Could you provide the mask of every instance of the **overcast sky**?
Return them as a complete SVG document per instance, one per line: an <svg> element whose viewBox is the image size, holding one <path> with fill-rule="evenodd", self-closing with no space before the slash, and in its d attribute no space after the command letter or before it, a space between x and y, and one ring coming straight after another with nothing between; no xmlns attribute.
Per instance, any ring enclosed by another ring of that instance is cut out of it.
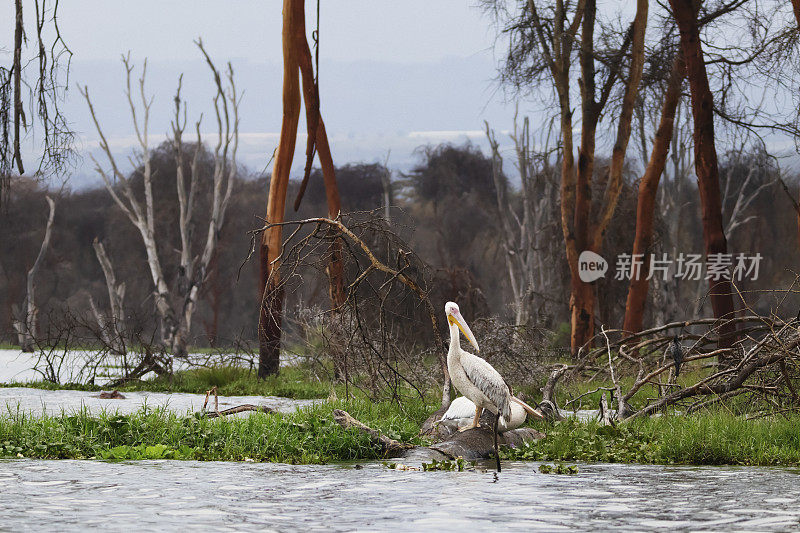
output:
<svg viewBox="0 0 800 533"><path fill-rule="evenodd" d="M472 0L322 0L321 10L320 81L322 107L337 163L382 161L391 150L390 166L405 170L415 161L414 147L443 141L484 143L481 132L484 119L500 130L510 129L514 111L494 81L497 63L494 52L495 29ZM185 73L184 94L191 116L209 115L212 82L193 40L200 36L219 66L230 59L236 71L238 87L243 90L241 160L253 170L263 170L275 146L280 125L281 63L281 3L277 0L187 1L141 1L73 0L59 3L60 31L74 54L69 100L65 108L85 151L96 147L96 137L84 103L75 89L77 83L88 86L105 130L120 157L133 147L133 129L126 111L120 55L128 50L136 64L148 57L148 92L155 96L151 131L157 140L169 130L169 114L178 74ZM97 183L87 160L76 171L72 186ZM5 36L13 35L13 3L3 2L0 11ZM316 23L316 3L306 2L308 33ZM210 121L203 131L213 131ZM32 3L25 16L32 16ZM295 159L296 171L303 165Z"/></svg>

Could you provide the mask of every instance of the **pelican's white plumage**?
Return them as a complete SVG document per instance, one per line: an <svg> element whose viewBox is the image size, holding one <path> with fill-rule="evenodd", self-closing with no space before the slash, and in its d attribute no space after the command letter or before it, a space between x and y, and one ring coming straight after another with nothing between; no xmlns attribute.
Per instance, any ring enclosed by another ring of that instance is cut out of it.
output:
<svg viewBox="0 0 800 533"><path fill-rule="evenodd" d="M479 426L480 414L484 408L494 414L499 414L507 420L511 420L511 391L499 373L487 362L481 358L462 349L460 345L460 333L462 332L478 351L477 342L469 327L461 315L457 304L449 301L445 306L450 332L450 346L447 359L447 364L451 380L456 389L476 405L473 425L464 429L470 429Z"/></svg>
<svg viewBox="0 0 800 533"><path fill-rule="evenodd" d="M470 400L463 396L459 396L452 401L448 409L439 421L449 420L454 421L460 426L466 425L471 422L476 411L476 405ZM511 415L510 420L502 417L499 422L498 431L503 432L519 428L525 422L528 413L522 401L512 396L511 405ZM534 408L527 407L532 410Z"/></svg>

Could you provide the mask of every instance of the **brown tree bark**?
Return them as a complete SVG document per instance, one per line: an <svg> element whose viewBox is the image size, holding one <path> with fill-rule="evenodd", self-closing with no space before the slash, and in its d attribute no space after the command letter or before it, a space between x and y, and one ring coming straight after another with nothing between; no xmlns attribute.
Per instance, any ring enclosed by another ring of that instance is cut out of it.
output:
<svg viewBox="0 0 800 533"><path fill-rule="evenodd" d="M309 147L307 151L307 158L313 158L313 142L319 157L326 194L329 218L335 219L339 216L341 209L341 202L335 175L335 168L324 123L320 111L320 102L317 83L315 83L311 53L305 34L305 15L301 12L303 32L297 43L299 51L299 66L302 76L303 94L309 131ZM332 309L337 309L343 304L345 299L342 254L342 242L340 238L333 238L330 251L331 255L327 271L329 279L329 293ZM306 181L311 164L311 160L307 160L307 173L303 180ZM300 195L295 205L295 210L299 207Z"/></svg>
<svg viewBox="0 0 800 533"><path fill-rule="evenodd" d="M593 225L591 192L594 163L597 125L614 83L614 74L609 75L600 91L599 101L596 97L595 77L594 30L597 6L595 0L586 0L583 15L580 57L581 73L582 129L575 184L573 226L572 232L564 231L567 244L567 258L570 263L571 281L570 309L571 315L571 349L573 356L594 337L594 310L596 299L595 284L581 281L578 270L578 257L583 250L600 253L605 232L616 208L622 185L622 173L628 143L630 139L633 110L642 76L644 61L644 45L648 8L648 0L637 0L637 9L629 39L623 46L621 53L631 43L631 65L625 88L609 174L602 206L597 219ZM562 225L566 221L562 208Z"/></svg>
<svg viewBox="0 0 800 533"><path fill-rule="evenodd" d="M674 61L664 96L664 101L659 125L655 135L652 149L644 175L640 181L637 206L636 229L633 251L634 258L641 253L643 257L642 266L638 276L631 276L626 303L626 309L623 329L634 334L642 330L644 309L649 288L649 281L647 275L652 257L652 242L656 200L660 178L664 170L673 133L674 122L677 105L680 99L680 92L685 73L685 64L680 53Z"/></svg>
<svg viewBox="0 0 800 533"><path fill-rule="evenodd" d="M583 15L580 58L581 80L580 84L582 108L581 142L579 147L575 188L575 203L573 219L574 242L577 254L589 249L589 228L592 202L591 189L592 176L594 171L594 161L597 123L599 119L599 106L595 99L594 38L594 30L596 14L596 1L587 0ZM575 355L581 347L594 336L594 316L595 294L594 284L582 282L579 276L577 267L572 269L570 305L571 317L571 351Z"/></svg>
<svg viewBox="0 0 800 533"><path fill-rule="evenodd" d="M14 131L13 160L20 175L24 174L24 166L21 158L20 145L20 141L21 127L24 126L25 120L22 100L21 85L21 76L22 68L21 53L23 41L25 37L22 0L15 0L15 33L14 37L13 72L13 93L14 109L13 113Z"/></svg>
<svg viewBox="0 0 800 533"><path fill-rule="evenodd" d="M306 39L302 26L298 27L298 16L302 20L303 0L283 0L283 27L282 31L284 67L283 90L283 115L280 138L269 188L266 219L267 223L279 223L284 220L287 188L294 154L300 111L299 51L296 45L298 31ZM279 275L279 258L282 242L282 226L273 226L263 232L260 247L260 305L258 331L259 343L259 377L277 374L279 370L282 325L283 295Z"/></svg>
<svg viewBox="0 0 800 533"><path fill-rule="evenodd" d="M798 25L798 29L800 30L800 0L792 0L793 11L795 16L796 21ZM798 211L797 219L798 237L798 242L800 245L800 211ZM798 204L800 204L800 198L798 198Z"/></svg>
<svg viewBox="0 0 800 533"><path fill-rule="evenodd" d="M713 98L709 85L700 38L697 16L699 5L691 0L670 0L674 16L680 32L682 50L686 64L686 72L690 87L694 128L695 171L697 176L702 210L703 232L706 256L727 253L727 243L723 228L718 163L715 145L714 128ZM735 307L732 295L732 287L729 278L716 281L709 281L710 286L709 293L715 318L734 318ZM720 332L720 347L730 347L735 339L736 325L728 324Z"/></svg>
<svg viewBox="0 0 800 533"><path fill-rule="evenodd" d="M315 80L311 53L306 36L304 0L283 0L283 52L284 60L283 119L280 139L270 184L266 223L279 223L284 220L287 188L296 140L300 110L301 75L308 130L305 173L295 205L295 210L299 207L309 176L315 152L319 155L330 218L337 218L341 210L341 203L335 176L335 170L325 126L320 113L318 86ZM272 226L263 233L260 252L261 272L261 303L259 319L259 377L278 373L282 327L283 297L278 271L282 240L282 226ZM342 259L342 241L334 236L331 246L331 256L328 268L331 304L333 309L340 307L345 299Z"/></svg>

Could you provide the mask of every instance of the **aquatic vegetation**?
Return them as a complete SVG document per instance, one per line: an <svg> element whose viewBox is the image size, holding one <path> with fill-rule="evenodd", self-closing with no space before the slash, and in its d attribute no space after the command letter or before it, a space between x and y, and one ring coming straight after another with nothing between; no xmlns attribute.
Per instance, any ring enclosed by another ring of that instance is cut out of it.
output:
<svg viewBox="0 0 800 533"><path fill-rule="evenodd" d="M558 474L573 475L578 473L578 469L577 465L565 465L561 463L556 464L558 465L543 464L539 466L539 472L543 474Z"/></svg>
<svg viewBox="0 0 800 533"><path fill-rule="evenodd" d="M725 412L686 416L666 416L631 421L614 427L599 425L596 421L585 422L569 419L550 424L538 423L537 428L546 433L546 438L529 443L519 449L505 449L502 455L506 459L550 461L573 461L660 464L733 465L800 465L800 436L797 432L798 417L751 420Z"/></svg>
<svg viewBox="0 0 800 533"><path fill-rule="evenodd" d="M331 419L332 408L347 409L374 427L403 441L418 442L417 429L429 410L422 402L407 402L403 409L394 404L352 400L348 402L321 403L290 414L254 414L239 418L208 419L201 417L176 415L165 410L144 409L132 415L94 415L86 411L71 414L31 416L23 413L0 416L0 457L58 458L124 460L131 459L185 459L231 461L260 461L316 464L337 461L380 458L380 453L367 436L355 430L344 430Z"/></svg>
<svg viewBox="0 0 800 533"><path fill-rule="evenodd" d="M475 468L474 467L476 463L474 461L470 462L465 461L463 457L458 457L453 460L448 460L446 459L441 461L433 460L429 463L422 462L422 471L455 471L462 472L467 466Z"/></svg>

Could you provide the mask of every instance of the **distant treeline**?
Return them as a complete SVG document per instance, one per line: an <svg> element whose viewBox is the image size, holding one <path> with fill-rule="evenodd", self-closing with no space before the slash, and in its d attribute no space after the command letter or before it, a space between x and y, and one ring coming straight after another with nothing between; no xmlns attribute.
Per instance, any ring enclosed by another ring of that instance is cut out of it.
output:
<svg viewBox="0 0 800 533"><path fill-rule="evenodd" d="M436 298L456 299L470 317L497 316L511 321L516 316L505 250L498 233L504 231L499 209L522 213L520 181L516 176L493 176L493 158L472 145L441 145L420 148L418 165L407 174L393 173L381 164L347 164L336 169L344 212L376 210L375 216L388 216L391 225L434 270L438 284ZM52 241L37 279L36 299L41 330L46 330L50 317L67 309L74 313L88 312L90 296L102 306L108 306L106 283L91 244L96 237L103 243L116 271L117 280L126 284L125 307L132 316L153 318L153 288L141 239L104 188L57 192L57 204ZM762 254L758 280L744 280L737 285L753 308L766 310L775 304L767 294L747 292L789 286L797 272L796 214L777 178L779 170L762 151L729 153L721 163L724 217L737 217L727 236L731 253ZM251 248L250 230L262 227L268 180L243 168L239 170L217 253L192 326L193 345L227 344L236 339L256 338L258 265L255 259L245 263ZM0 214L0 339L13 343L12 308L25 298L26 273L39 251L47 215L46 188L35 180L14 179ZM549 270L547 283L525 300L527 323L566 332L562 343L569 345L568 328L569 273L564 253L557 201L551 203L535 228L547 238L529 240L531 244L547 242L545 268ZM606 237L603 253L610 270L598 283L597 321L610 327L621 327L629 282L615 279L617 256L631 253L635 226L636 181L642 169L627 168L620 203ZM675 260L680 253L703 253L702 234L696 188L691 174L666 176L658 212L655 249ZM159 254L166 258L180 249L175 166L171 145L163 145L151 155ZM687 319L711 313L703 299L707 286L706 281L678 280L673 277L668 283L655 283L649 295L646 322ZM200 184L192 243L200 253L209 216L207 208L212 159L205 153L201 158ZM328 306L326 279L303 279L303 291L287 295L286 310L313 305ZM314 171L299 212L287 215L289 219L325 215L327 211L321 173ZM177 282L176 261L165 261L167 283ZM606 164L598 162L594 186L601 192ZM736 207L736 199L758 191L745 206ZM558 174L537 176L541 183L558 182ZM561 165L553 163L540 172L558 172ZM141 189L139 170L132 173L133 183ZM299 183L293 181L289 196L293 199ZM676 179L687 184L682 187L669 187Z"/></svg>

